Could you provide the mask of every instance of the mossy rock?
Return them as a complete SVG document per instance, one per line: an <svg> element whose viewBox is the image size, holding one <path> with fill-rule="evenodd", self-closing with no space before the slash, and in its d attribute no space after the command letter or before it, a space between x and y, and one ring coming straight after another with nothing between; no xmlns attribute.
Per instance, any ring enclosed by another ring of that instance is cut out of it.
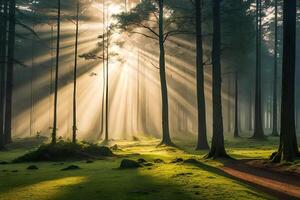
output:
<svg viewBox="0 0 300 200"><path fill-rule="evenodd" d="M138 161L138 163L143 164L141 163L146 163L147 161L143 158L139 158Z"/></svg>
<svg viewBox="0 0 300 200"><path fill-rule="evenodd" d="M62 169L61 171L66 171L77 170L82 169L78 166L76 165L71 165L67 167Z"/></svg>
<svg viewBox="0 0 300 200"><path fill-rule="evenodd" d="M55 144L50 144L42 145L37 149L26 154L18 158L13 161L14 163L27 162L53 161L56 162L68 160L82 160L95 159L101 157L111 157L115 155L112 152L108 147L104 147L93 144L86 144L74 143L61 141Z"/></svg>
<svg viewBox="0 0 300 200"><path fill-rule="evenodd" d="M172 159L171 163L180 163L184 161L182 158L177 158L173 160Z"/></svg>
<svg viewBox="0 0 300 200"><path fill-rule="evenodd" d="M27 170L38 170L38 167L35 165L31 165L27 167Z"/></svg>
<svg viewBox="0 0 300 200"><path fill-rule="evenodd" d="M0 161L0 165L5 165L10 164L8 162L4 161Z"/></svg>
<svg viewBox="0 0 300 200"><path fill-rule="evenodd" d="M121 161L120 168L121 169L133 169L142 167L142 165L141 165L136 161L128 159L124 159Z"/></svg>
<svg viewBox="0 0 300 200"><path fill-rule="evenodd" d="M155 158L154 163L164 163L164 160L160 159L156 159Z"/></svg>
<svg viewBox="0 0 300 200"><path fill-rule="evenodd" d="M187 159L183 161L183 163L192 164L199 164L199 161L193 158L189 158L191 159Z"/></svg>

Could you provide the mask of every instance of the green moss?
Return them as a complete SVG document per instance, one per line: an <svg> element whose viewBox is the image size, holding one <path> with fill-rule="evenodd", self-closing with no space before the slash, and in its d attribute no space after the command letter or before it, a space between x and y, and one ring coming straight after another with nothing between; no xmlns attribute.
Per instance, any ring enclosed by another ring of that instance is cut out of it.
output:
<svg viewBox="0 0 300 200"><path fill-rule="evenodd" d="M194 151L193 145L188 145L181 149L164 147L156 147L158 140L147 140L149 141L116 142L122 150L117 153L130 159L137 160L142 157L149 162L153 163L157 159L162 159L165 163L156 163L150 167L146 167L130 170L116 170L119 168L122 158L116 157L111 159L99 160L88 164L84 161L57 163L45 162L35 163L40 170L30 171L26 170L28 164L24 163L12 164L0 166L0 200L11 200L15 199L30 200L80 200L84 199L127 200L151 200L155 199L164 200L205 199L238 199L240 200L275 199L261 192L256 189L238 181L232 179L221 172L218 167L224 165L220 162L210 160L208 161L201 159L206 151L198 152ZM237 155L242 155L248 153L262 157L268 153L261 149L258 154L255 154L256 148L246 148L246 151L240 147L229 149ZM24 154L24 150L20 149L10 153L0 152L0 160L12 160L16 157ZM191 159L196 159L200 163L169 163L176 158ZM81 170L69 171L61 171L61 169L71 165L79 166ZM176 143L182 148L184 141ZM11 170L19 170L15 174ZM1 170L9 170L4 172Z"/></svg>
<svg viewBox="0 0 300 200"><path fill-rule="evenodd" d="M101 157L106 156L114 156L110 149L106 147L102 147L95 144L86 144L88 143L81 144L61 141L55 144L46 144L42 145L35 150L29 152L13 160L14 163L27 162L53 161L77 160L78 160Z"/></svg>

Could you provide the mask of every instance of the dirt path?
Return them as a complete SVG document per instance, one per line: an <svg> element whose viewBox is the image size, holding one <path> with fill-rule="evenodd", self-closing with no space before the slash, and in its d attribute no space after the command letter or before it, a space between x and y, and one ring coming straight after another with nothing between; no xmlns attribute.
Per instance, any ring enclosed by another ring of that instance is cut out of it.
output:
<svg viewBox="0 0 300 200"><path fill-rule="evenodd" d="M280 199L286 200L291 199L300 199L300 181L299 177L280 173L278 172L273 172L266 170L257 168L247 165L247 163L242 161L236 161L225 165L221 170L229 175L234 177L241 181L251 185L260 189L267 193Z"/></svg>

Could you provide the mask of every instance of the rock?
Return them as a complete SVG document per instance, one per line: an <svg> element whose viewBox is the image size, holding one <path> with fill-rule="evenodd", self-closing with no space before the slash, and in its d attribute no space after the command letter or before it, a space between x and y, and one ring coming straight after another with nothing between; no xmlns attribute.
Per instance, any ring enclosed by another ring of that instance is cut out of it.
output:
<svg viewBox="0 0 300 200"><path fill-rule="evenodd" d="M146 159L140 158L138 159L138 163L142 164L140 163L146 163L148 161L144 160Z"/></svg>
<svg viewBox="0 0 300 200"><path fill-rule="evenodd" d="M146 166L150 167L148 166L153 166L155 164L151 163L145 163L142 165Z"/></svg>
<svg viewBox="0 0 300 200"><path fill-rule="evenodd" d="M8 162L4 161L0 161L0 165L5 165L10 164Z"/></svg>
<svg viewBox="0 0 300 200"><path fill-rule="evenodd" d="M91 160L87 160L86 163L88 164L93 163L95 162Z"/></svg>
<svg viewBox="0 0 300 200"><path fill-rule="evenodd" d="M155 158L154 163L163 163L165 162L161 159L156 159Z"/></svg>
<svg viewBox="0 0 300 200"><path fill-rule="evenodd" d="M13 170L10 172L14 172L14 173L19 171L17 170Z"/></svg>
<svg viewBox="0 0 300 200"><path fill-rule="evenodd" d="M200 162L195 159L191 158L183 161L184 163L193 164L197 164Z"/></svg>
<svg viewBox="0 0 300 200"><path fill-rule="evenodd" d="M120 167L120 169L132 169L142 167L139 163L133 160L125 159L124 158L121 162Z"/></svg>
<svg viewBox="0 0 300 200"><path fill-rule="evenodd" d="M78 170L81 168L79 166L75 165L71 165L61 170L62 171L67 171L74 170Z"/></svg>
<svg viewBox="0 0 300 200"><path fill-rule="evenodd" d="M170 162L173 163L179 163L185 161L181 158L177 158L172 161Z"/></svg>
<svg viewBox="0 0 300 200"><path fill-rule="evenodd" d="M111 147L109 148L114 151L120 150L117 144L116 144Z"/></svg>
<svg viewBox="0 0 300 200"><path fill-rule="evenodd" d="M38 167L34 165L31 165L27 167L27 170L38 170Z"/></svg>
<svg viewBox="0 0 300 200"><path fill-rule="evenodd" d="M104 147L99 147L99 154L103 156L114 156L113 152L110 150L110 148L103 146Z"/></svg>

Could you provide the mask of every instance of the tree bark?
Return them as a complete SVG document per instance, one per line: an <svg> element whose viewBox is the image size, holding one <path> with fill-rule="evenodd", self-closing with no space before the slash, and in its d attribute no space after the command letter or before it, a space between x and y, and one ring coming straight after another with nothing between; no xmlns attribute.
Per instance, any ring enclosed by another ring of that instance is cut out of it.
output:
<svg viewBox="0 0 300 200"><path fill-rule="evenodd" d="M207 158L227 158L229 157L226 152L224 144L223 126L222 111L221 87L221 39L220 4L220 0L213 0L213 38L212 61L212 66L213 70L212 75L213 82L212 88L213 98L212 96L213 102L213 130L212 143L210 151L206 157Z"/></svg>
<svg viewBox="0 0 300 200"><path fill-rule="evenodd" d="M273 89L273 123L272 136L279 136L278 129L278 116L277 111L278 113L277 104L277 80L278 73L277 73L278 49L278 0L275 0L275 36L274 41L275 39L274 50L274 70Z"/></svg>
<svg viewBox="0 0 300 200"><path fill-rule="evenodd" d="M78 43L79 25L79 0L77 0L77 6L76 23L76 28L75 45L75 56L74 60L73 83L73 127L72 132L73 130L72 139L73 143L76 143L77 139L77 110L76 101L77 83L77 63L78 47Z"/></svg>
<svg viewBox="0 0 300 200"><path fill-rule="evenodd" d="M16 22L15 15L15 10L16 4L15 0L10 0L9 3L9 24L8 45L8 50L7 65L6 94L6 99L5 120L4 127L5 139L5 143L8 143L7 144L12 142L12 105L13 91L14 73L14 59L15 39L15 26Z"/></svg>
<svg viewBox="0 0 300 200"><path fill-rule="evenodd" d="M168 96L167 82L166 78L165 59L164 36L164 21L163 17L164 11L164 0L159 0L159 43L160 51L159 68L160 74L161 88L162 108L162 133L163 131L161 144L168 145L172 145L172 144L169 131L169 125Z"/></svg>
<svg viewBox="0 0 300 200"><path fill-rule="evenodd" d="M254 131L253 138L256 139L265 139L262 122L262 118L261 91L261 41L262 21L262 12L261 1L257 0L256 5L256 73L255 100L255 116L254 125Z"/></svg>
<svg viewBox="0 0 300 200"><path fill-rule="evenodd" d="M282 75L282 85L281 108L281 125L280 144L277 152L271 156L273 162L277 162L286 161L291 162L300 156L297 143L295 123L295 71L296 37L296 0L284 0L283 11L283 52Z"/></svg>
<svg viewBox="0 0 300 200"><path fill-rule="evenodd" d="M105 141L108 141L109 139L109 71L108 73L109 67L109 47L110 43L109 38L110 37L108 31L109 33L109 20L108 5L106 8L107 21L106 32L107 36L106 53L106 100L105 119L105 128L106 126L105 133Z"/></svg>
<svg viewBox="0 0 300 200"><path fill-rule="evenodd" d="M57 39L56 58L56 62L55 75L54 94L54 112L53 123L52 140L52 144L54 144L56 143L57 131L57 113L58 95L58 75L59 65L60 47L60 26L61 8L61 2L62 1L58 0L58 8L57 13L58 11L57 22Z"/></svg>
<svg viewBox="0 0 300 200"><path fill-rule="evenodd" d="M196 149L198 150L209 149L209 146L207 140L207 136L206 115L205 94L204 91L204 78L203 57L203 50L202 29L202 0L196 0L195 4L196 14L196 57L197 89L197 94L198 116L198 139Z"/></svg>
<svg viewBox="0 0 300 200"><path fill-rule="evenodd" d="M3 13L1 13L0 22L1 31L0 32L0 150L4 148L5 141L4 138L4 125L5 97L5 82L6 62L6 55L7 27L7 1L1 0L0 3L1 9L3 9Z"/></svg>
<svg viewBox="0 0 300 200"><path fill-rule="evenodd" d="M239 98L238 89L238 72L235 72L235 124L234 133L234 137L239 137L239 106L238 102Z"/></svg>

